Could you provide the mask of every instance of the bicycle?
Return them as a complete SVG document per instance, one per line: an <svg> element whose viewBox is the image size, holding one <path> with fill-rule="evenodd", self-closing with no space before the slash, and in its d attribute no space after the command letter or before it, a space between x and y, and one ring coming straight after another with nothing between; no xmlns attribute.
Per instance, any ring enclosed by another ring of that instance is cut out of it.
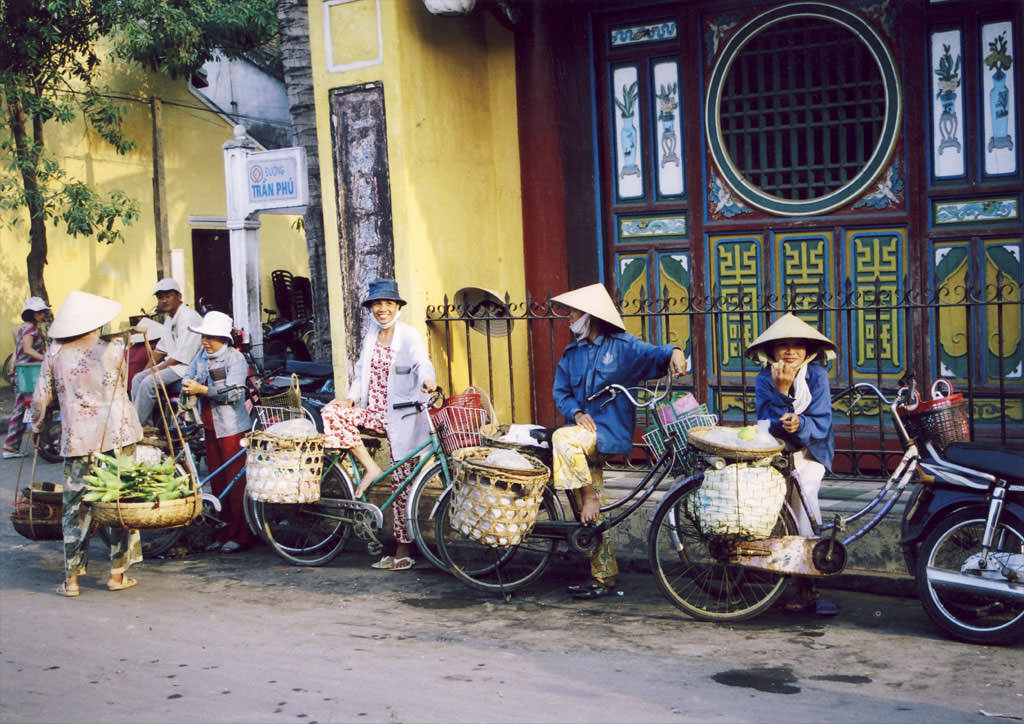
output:
<svg viewBox="0 0 1024 724"><path fill-rule="evenodd" d="M660 588L677 607L696 619L707 621L744 621L768 609L782 594L793 575L823 577L841 573L846 563L848 546L875 528L893 509L911 482L923 482L903 510L903 544L909 570L915 577L925 611L934 621L957 638L976 643L1005 643L1024 633L1024 593L1018 583L1024 579L1024 530L1021 526L1021 455L1001 448L962 442L949 442L941 455L926 431L912 437L902 419L914 410L915 385L912 381L890 400L874 385L860 382L833 397L833 401L855 392L851 412L865 393L870 393L890 412L903 449L901 459L870 502L845 519L838 515L828 524L812 521L814 535L797 536L793 512L785 502L771 534L767 539L741 540L716 538L702 534L700 511L692 505L691 494L703 483L703 472L678 482L657 507L649 523L649 559ZM873 513L862 526L841 538L848 524ZM776 455L774 463L788 470L785 457Z"/></svg>
<svg viewBox="0 0 1024 724"><path fill-rule="evenodd" d="M430 524L430 514L436 498L451 485L452 478L449 452L466 443L466 436L479 438L479 420L446 426L439 432L431 415L429 438L408 455L394 462L372 481L367 491L390 477L392 473L407 462L419 458L412 472L379 506L369 502L365 495L357 501L353 495L363 479L351 451L325 451L319 502L279 504L256 501L253 512L262 537L282 559L297 566L323 566L340 553L353 533L358 539L366 541L368 553L379 556L384 547L377 535L384 523L383 516L403 491L408 491L406 522L409 535L420 551L435 567L447 570L438 548L437 527ZM410 414L421 414L443 397L438 390L426 402L412 401L393 404L395 410L414 409Z"/></svg>
<svg viewBox="0 0 1024 724"><path fill-rule="evenodd" d="M517 545L500 547L487 544L469 534L461 533L452 521L453 499L452 491L446 491L433 511L435 529L445 532L438 539L440 552L448 569L460 580L469 586L486 592L506 595L530 584L545 572L558 545L565 544L572 551L588 557L600 543L602 535L627 519L647 501L662 482L678 468L685 445L685 430L692 425L718 422L713 416L694 416L689 420L666 423L656 414L654 419L661 436L682 443L678 453L675 444L665 445L651 468L634 488L621 498L601 508L602 513L609 514L622 507L619 512L592 526L584 526L578 521L580 510L575 496L567 494L573 519L567 519L550 477L544 489L536 522L528 535ZM628 388L618 384L608 385L589 397L589 402L608 394L607 404L621 393L638 409L653 408L665 400L671 389L671 374L664 379L664 392L660 391L660 381L653 392L644 388ZM637 395L651 395L646 401L637 400Z"/></svg>
<svg viewBox="0 0 1024 724"><path fill-rule="evenodd" d="M222 509L222 502L247 471L244 464L219 495L212 493L209 484L212 479L245 455L247 451L244 446L224 463L203 477L199 473L198 457L192 449L192 443L203 444L203 430L200 424L192 423L181 426L182 448L175 454L176 466L180 474L192 475L202 491L202 508L196 519L186 526L171 528L149 529L140 530L143 557L153 558L162 555L176 546L183 536L200 537L200 542L196 547L205 547L212 531L223 524L218 515ZM164 459L163 451L158 447L144 442L137 445L137 456L144 459L149 456L150 462L157 463ZM246 496L244 511L247 524L255 536L261 535L253 517L251 500ZM106 535L101 527L100 533L106 542ZM147 448L155 452L150 453L144 452Z"/></svg>

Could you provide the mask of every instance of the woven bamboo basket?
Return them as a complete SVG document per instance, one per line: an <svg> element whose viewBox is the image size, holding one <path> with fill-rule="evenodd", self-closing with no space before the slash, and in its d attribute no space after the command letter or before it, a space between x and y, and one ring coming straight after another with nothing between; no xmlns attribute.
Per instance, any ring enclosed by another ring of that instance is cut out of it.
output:
<svg viewBox="0 0 1024 724"><path fill-rule="evenodd" d="M736 447L708 441L705 436L714 428L697 426L689 429L686 433L687 441L693 446L705 452L724 457L732 460L747 461L756 460L774 455L782 451L785 445L781 442L774 446L756 447Z"/></svg>
<svg viewBox="0 0 1024 724"><path fill-rule="evenodd" d="M197 488L194 495L176 499L153 502L124 502L116 501L91 503L93 514L93 521L98 524L131 530L140 529L156 529L182 527L191 523L199 514L202 508L202 496Z"/></svg>
<svg viewBox="0 0 1024 724"><path fill-rule="evenodd" d="M295 438L278 436L259 430L255 430L248 435L246 482L247 493L254 501L291 504L317 502L320 498L320 480L323 463L324 439L322 435Z"/></svg>
<svg viewBox="0 0 1024 724"><path fill-rule="evenodd" d="M58 540L62 538L62 492L60 486L54 486L56 490L46 491L31 487L23 488L12 506L11 521L17 533L30 540Z"/></svg>
<svg viewBox="0 0 1024 724"><path fill-rule="evenodd" d="M506 547L520 544L532 529L538 514L545 486L550 477L550 469L534 457L523 455L531 464L532 470L509 470L480 464L494 449L486 447L471 447L456 451L453 456L456 462L451 519L452 526L464 535L491 547Z"/></svg>
<svg viewBox="0 0 1024 724"><path fill-rule="evenodd" d="M925 408L923 403L914 411L901 411L908 433L917 440L932 442L940 451L953 442L969 441L969 428L966 413L966 403L958 393L954 400L946 404L938 404ZM944 400L951 398L940 398Z"/></svg>
<svg viewBox="0 0 1024 724"><path fill-rule="evenodd" d="M772 466L759 466L740 463L727 466L720 470L705 471L703 484L690 495L690 512L699 523L703 535L719 538L752 540L767 538L771 534L786 495L786 479Z"/></svg>

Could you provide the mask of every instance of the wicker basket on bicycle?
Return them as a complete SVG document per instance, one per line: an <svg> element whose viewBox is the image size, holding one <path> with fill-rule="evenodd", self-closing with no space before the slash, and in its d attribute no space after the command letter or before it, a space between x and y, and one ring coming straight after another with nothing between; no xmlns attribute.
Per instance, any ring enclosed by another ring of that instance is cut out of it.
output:
<svg viewBox="0 0 1024 724"><path fill-rule="evenodd" d="M720 469L705 470L703 483L690 495L688 511L700 527L701 533L706 536L731 540L750 540L766 538L770 535L785 499L787 484L785 479L770 463L771 457L782 451L785 444L740 446L713 440L712 430L724 428L694 427L688 431L688 439L691 444L705 452L736 461Z"/></svg>
<svg viewBox="0 0 1024 724"><path fill-rule="evenodd" d="M261 406L257 408L260 419L269 429L254 429L247 437L246 474L246 490L249 497L260 502L291 504L317 502L320 498L320 480L323 464L324 438L322 434L279 434L277 424L308 420L305 411L300 408L276 408Z"/></svg>
<svg viewBox="0 0 1024 724"><path fill-rule="evenodd" d="M541 503L544 488L550 476L549 468L532 456L519 454L532 466L529 470L501 468L482 464L495 449L486 447L472 447L458 450L454 453L455 465L455 478L451 519L452 526L464 535L492 547L505 547L518 545L533 528Z"/></svg>
<svg viewBox="0 0 1024 724"><path fill-rule="evenodd" d="M11 522L17 533L30 540L58 540L62 538L62 493L61 486L52 486L54 490L42 490L36 482L30 487L23 488L12 505Z"/></svg>
<svg viewBox="0 0 1024 724"><path fill-rule="evenodd" d="M550 446L542 446L537 443L514 442L507 439L513 426L509 424L501 424L491 423L480 427L481 445L488 447L496 447L508 449L536 458L546 465L551 465L552 453Z"/></svg>
<svg viewBox="0 0 1024 724"><path fill-rule="evenodd" d="M954 393L949 382L943 379L934 381L931 389L932 399L928 401L922 401L911 407L899 408L899 413L910 436L920 444L931 442L940 451L953 442L969 441L969 428L966 413L966 403L961 393ZM943 384L946 388L945 394L938 389Z"/></svg>

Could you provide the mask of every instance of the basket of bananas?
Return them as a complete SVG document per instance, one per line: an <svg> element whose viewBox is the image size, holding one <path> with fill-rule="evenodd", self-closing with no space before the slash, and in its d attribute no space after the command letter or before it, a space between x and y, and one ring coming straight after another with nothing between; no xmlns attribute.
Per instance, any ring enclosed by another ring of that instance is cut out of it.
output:
<svg viewBox="0 0 1024 724"><path fill-rule="evenodd" d="M87 490L82 500L92 506L94 521L99 524L128 529L146 529L179 527L190 524L201 511L202 501L200 492L189 475L175 468L173 457L156 464L137 461L131 457L95 454L92 473L83 477Z"/></svg>

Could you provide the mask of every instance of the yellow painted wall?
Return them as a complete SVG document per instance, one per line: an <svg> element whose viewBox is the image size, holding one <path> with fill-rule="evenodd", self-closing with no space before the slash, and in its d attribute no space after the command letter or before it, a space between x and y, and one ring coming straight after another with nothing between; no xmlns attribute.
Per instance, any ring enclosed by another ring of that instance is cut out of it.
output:
<svg viewBox="0 0 1024 724"><path fill-rule="evenodd" d="M64 126L52 122L45 127L46 144L70 172L100 192L121 189L140 202L140 218L126 230L124 243L107 246L86 238L72 238L50 224L47 228L49 251L44 279L55 311L71 289L78 289L120 300L125 308L112 325L115 330L127 324L129 315L155 307L152 291L156 278L155 226L152 205L152 130L149 102L124 101L125 131L138 147L122 157L81 123ZM144 101L153 95L163 99L165 165L170 247L185 249L185 298L193 305L191 233L193 228L227 228L221 223L226 213L222 144L233 137L230 122L212 112L187 90L187 83L120 67L110 69L107 83L116 93ZM296 216L261 215L262 306L275 307L269 272L282 267L297 275L308 275L308 259L303 233L292 228ZM0 224L0 319L4 328L17 326L28 289L25 257L29 251L27 214L13 230ZM0 330L0 360L13 350L12 336ZM210 217L214 222L190 225L190 217Z"/></svg>
<svg viewBox="0 0 1024 724"><path fill-rule="evenodd" d="M444 17L430 15L419 0L354 0L350 2L309 2L310 32L318 116L328 274L331 279L332 328L339 387L343 390L347 357L343 329L337 205L329 115L330 90L378 81L384 89L397 281L408 304L402 318L432 338L431 353L441 381L446 380L447 358L424 322L428 305L437 305L466 285L509 291L516 300L525 297L513 38L488 12L478 10L466 16ZM487 356L483 336L473 331L471 338L477 361ZM453 348L453 361L465 368L465 336ZM496 400L508 400L508 380L494 380ZM525 342L517 338L512 352L525 370ZM465 387L469 378L459 373L454 387ZM365 66L331 71L328 66L361 64ZM506 422L513 414L507 407L498 414ZM517 413L526 392L517 390ZM489 385L487 379L473 379L477 385ZM379 18L381 45L377 43Z"/></svg>

